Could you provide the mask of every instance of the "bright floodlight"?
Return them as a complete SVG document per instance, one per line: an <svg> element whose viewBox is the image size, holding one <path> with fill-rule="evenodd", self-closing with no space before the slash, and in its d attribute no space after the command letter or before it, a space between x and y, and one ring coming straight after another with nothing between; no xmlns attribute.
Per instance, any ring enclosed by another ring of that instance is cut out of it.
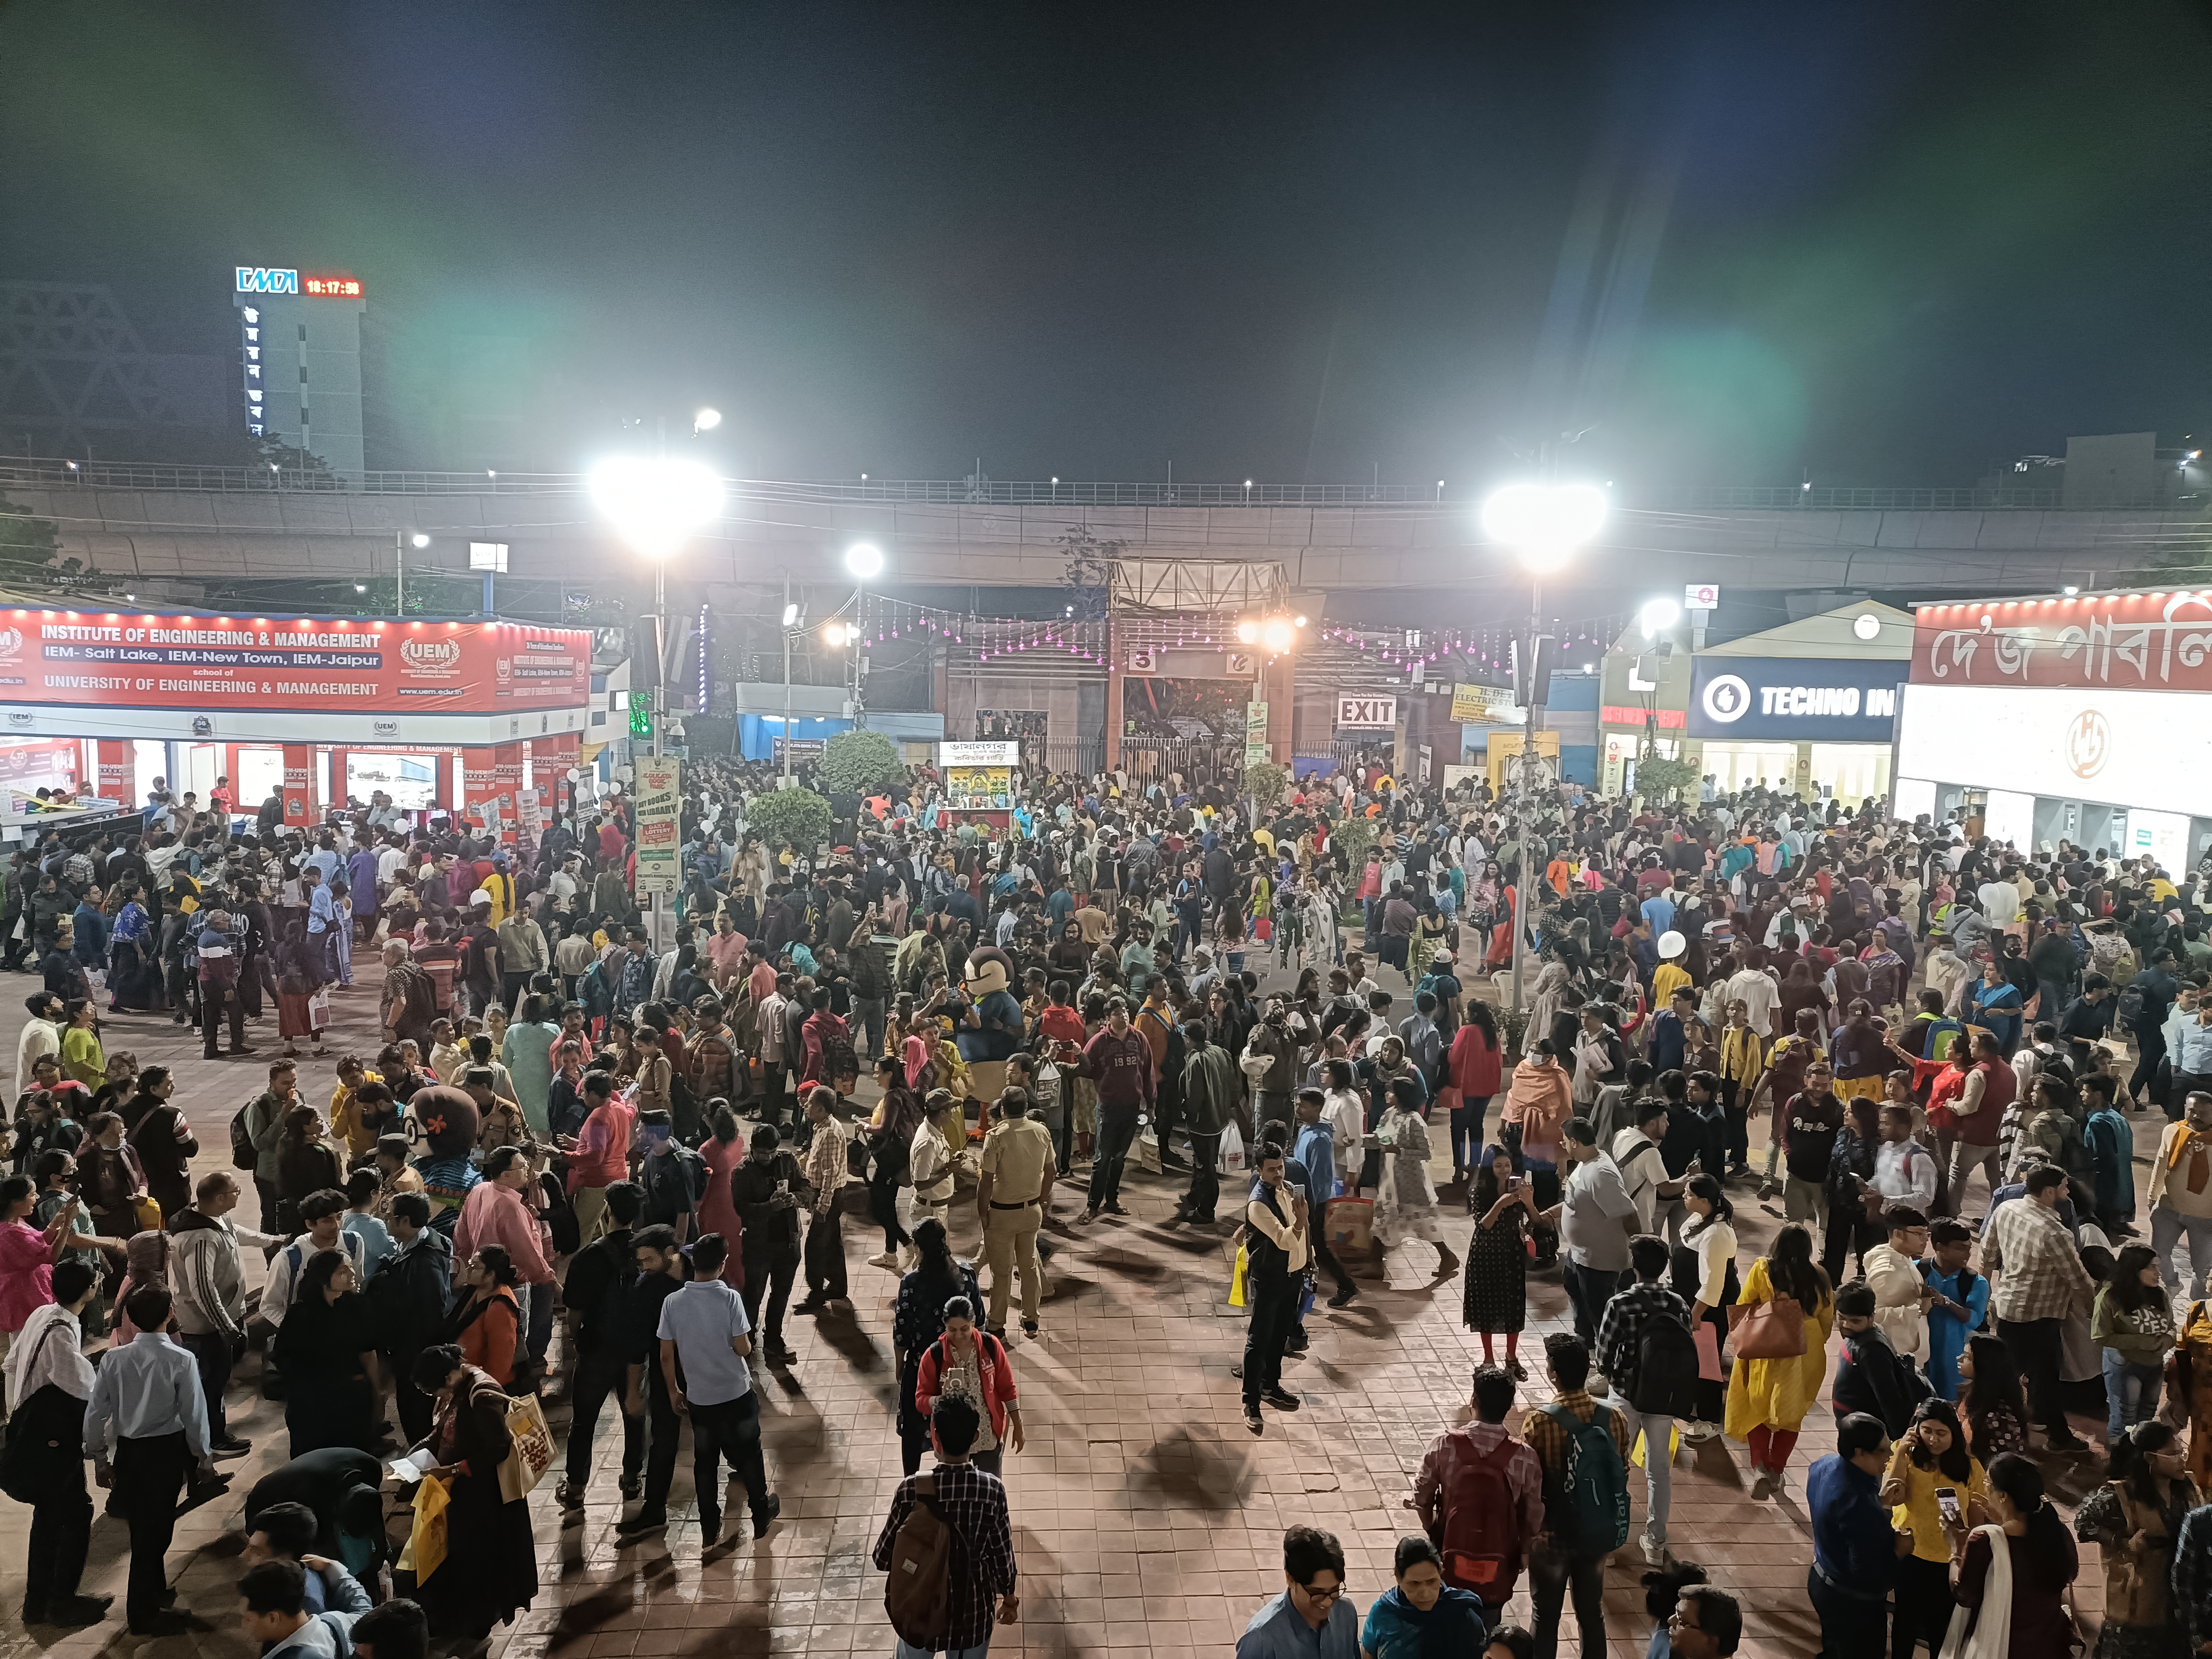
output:
<svg viewBox="0 0 2212 1659"><path fill-rule="evenodd" d="M1661 597L1647 601L1639 611L1639 624L1644 638L1652 638L1678 624L1681 617L1681 605L1669 598Z"/></svg>
<svg viewBox="0 0 2212 1659"><path fill-rule="evenodd" d="M787 629L793 627L797 621L799 611L799 605L794 602L787 604L783 608L781 621L781 625Z"/></svg>
<svg viewBox="0 0 2212 1659"><path fill-rule="evenodd" d="M592 501L635 550L650 558L665 558L673 553L690 534L718 516L724 498L721 479L704 464L685 459L614 458L600 462L588 476Z"/></svg>
<svg viewBox="0 0 2212 1659"><path fill-rule="evenodd" d="M1236 626L1236 635L1239 642L1248 644L1256 643L1259 635L1259 624L1252 619L1245 618L1239 621Z"/></svg>
<svg viewBox="0 0 2212 1659"><path fill-rule="evenodd" d="M1609 506L1605 492L1593 484L1577 483L1522 483L1504 486L1492 493L1482 507L1481 521L1485 533L1493 541L1510 547L1525 567L1540 573L1559 568L1576 549L1593 538L1603 526Z"/></svg>
<svg viewBox="0 0 2212 1659"><path fill-rule="evenodd" d="M832 621L823 628L823 635L826 644L834 648L842 647L856 632L841 623Z"/></svg>
<svg viewBox="0 0 2212 1659"><path fill-rule="evenodd" d="M695 415L694 431L697 433L714 429L720 424L722 416L720 411L710 407L700 409Z"/></svg>
<svg viewBox="0 0 2212 1659"><path fill-rule="evenodd" d="M411 544L418 550L429 546L431 538L428 534L417 532L411 537Z"/></svg>
<svg viewBox="0 0 2212 1659"><path fill-rule="evenodd" d="M857 543L848 549L844 556L845 566L848 573L859 580L869 580L879 574L884 567L884 558L879 550L870 543Z"/></svg>
<svg viewBox="0 0 2212 1659"><path fill-rule="evenodd" d="M1290 625L1281 618L1272 618L1263 624L1261 630L1261 641L1269 651L1278 653L1286 650L1291 642L1292 630Z"/></svg>

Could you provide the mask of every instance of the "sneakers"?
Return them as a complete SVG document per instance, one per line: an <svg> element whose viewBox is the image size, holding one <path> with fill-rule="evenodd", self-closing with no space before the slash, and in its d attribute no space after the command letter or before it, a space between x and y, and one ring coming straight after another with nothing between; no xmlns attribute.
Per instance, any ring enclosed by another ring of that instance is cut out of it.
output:
<svg viewBox="0 0 2212 1659"><path fill-rule="evenodd" d="M1030 1318L1024 1318L1020 1322L1022 1331L1026 1337L1032 1339L1038 1337L1040 1327L1037 1320Z"/></svg>
<svg viewBox="0 0 2212 1659"><path fill-rule="evenodd" d="M896 1270L898 1264L896 1256L887 1250L868 1259L868 1265L886 1269Z"/></svg>
<svg viewBox="0 0 2212 1659"><path fill-rule="evenodd" d="M233 1458L245 1455L251 1450L252 1443L249 1439L234 1436L227 1436L222 1439L213 1441L210 1445L211 1456L218 1460Z"/></svg>
<svg viewBox="0 0 2212 1659"><path fill-rule="evenodd" d="M1244 1425L1249 1432L1256 1436L1264 1433L1264 1420L1257 1409L1248 1407L1243 1415Z"/></svg>
<svg viewBox="0 0 2212 1659"><path fill-rule="evenodd" d="M1357 1298L1357 1288L1347 1285L1328 1297L1327 1305L1333 1309L1340 1309L1348 1305Z"/></svg>
<svg viewBox="0 0 2212 1659"><path fill-rule="evenodd" d="M755 1539L758 1539L764 1536L781 1512L781 1502L779 1495L769 1494L764 1505L752 1512L752 1522Z"/></svg>
<svg viewBox="0 0 2212 1659"><path fill-rule="evenodd" d="M1663 1542L1654 1539L1648 1532L1641 1540L1642 1553L1647 1567L1657 1571L1666 1571L1670 1570L1674 1563Z"/></svg>
<svg viewBox="0 0 2212 1659"><path fill-rule="evenodd" d="M1267 1390L1261 1395L1262 1402L1281 1412L1295 1412L1300 1408L1301 1402L1297 1397L1278 1387Z"/></svg>
<svg viewBox="0 0 2212 1659"><path fill-rule="evenodd" d="M585 1503L585 1487L564 1479L556 1486L556 1501L562 1509L574 1510L581 1509Z"/></svg>
<svg viewBox="0 0 2212 1659"><path fill-rule="evenodd" d="M1750 1491L1750 1498L1755 1501L1762 1501L1770 1498L1775 1491L1775 1478L1771 1473L1759 1467Z"/></svg>

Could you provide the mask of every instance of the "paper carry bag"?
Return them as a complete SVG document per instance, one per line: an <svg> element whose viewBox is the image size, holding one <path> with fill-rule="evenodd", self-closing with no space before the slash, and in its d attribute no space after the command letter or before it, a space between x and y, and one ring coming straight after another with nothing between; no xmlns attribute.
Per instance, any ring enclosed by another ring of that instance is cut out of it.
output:
<svg viewBox="0 0 2212 1659"><path fill-rule="evenodd" d="M1331 1200L1327 1206L1324 1225L1325 1238L1332 1252L1367 1251L1373 1246L1374 1200L1363 1197L1348 1197Z"/></svg>
<svg viewBox="0 0 2212 1659"><path fill-rule="evenodd" d="M539 1399L534 1394L514 1398L506 1418L512 1442L511 1452L500 1464L499 1475L503 1502L513 1503L523 1498L534 1489L555 1460L554 1446Z"/></svg>

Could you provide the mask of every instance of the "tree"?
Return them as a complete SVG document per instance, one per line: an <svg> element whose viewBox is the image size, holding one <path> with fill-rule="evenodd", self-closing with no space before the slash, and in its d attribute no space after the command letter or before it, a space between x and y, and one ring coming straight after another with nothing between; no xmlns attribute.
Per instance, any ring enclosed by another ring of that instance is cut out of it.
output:
<svg viewBox="0 0 2212 1659"><path fill-rule="evenodd" d="M799 854L811 857L828 838L834 821L828 801L810 789L795 787L762 793L752 800L747 812L748 828L770 847L788 843Z"/></svg>
<svg viewBox="0 0 2212 1659"><path fill-rule="evenodd" d="M816 779L823 788L838 793L870 793L887 787L899 780L905 769L896 748L889 738L876 731L854 730L835 734L828 739L822 759L816 768Z"/></svg>
<svg viewBox="0 0 2212 1659"><path fill-rule="evenodd" d="M1653 751L1647 752L1638 758L1635 780L1637 793L1650 803L1662 804L1673 801L1699 781L1695 765L1686 759L1668 759Z"/></svg>
<svg viewBox="0 0 2212 1659"><path fill-rule="evenodd" d="M1271 811L1281 802L1287 792L1289 779L1286 769L1271 762L1255 762L1247 765L1243 773L1243 790L1261 814Z"/></svg>
<svg viewBox="0 0 2212 1659"><path fill-rule="evenodd" d="M58 528L52 521L36 518L0 494L0 580L48 582L87 573L82 562L74 558L58 562L59 545Z"/></svg>

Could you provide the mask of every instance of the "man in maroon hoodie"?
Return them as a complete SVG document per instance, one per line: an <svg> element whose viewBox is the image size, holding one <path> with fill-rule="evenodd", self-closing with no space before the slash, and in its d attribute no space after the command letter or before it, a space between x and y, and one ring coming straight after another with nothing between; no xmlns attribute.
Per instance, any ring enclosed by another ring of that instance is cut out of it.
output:
<svg viewBox="0 0 2212 1659"><path fill-rule="evenodd" d="M1092 1037L1085 1050L1085 1071L1094 1082L1097 1094L1097 1137L1084 1221L1093 1221L1102 1212L1119 1215L1127 1213L1118 1201L1119 1182L1127 1156L1137 1136L1139 1117L1152 1103L1155 1085L1152 1049L1144 1036L1131 1027L1127 1000L1117 997L1109 1001L1106 1026Z"/></svg>

